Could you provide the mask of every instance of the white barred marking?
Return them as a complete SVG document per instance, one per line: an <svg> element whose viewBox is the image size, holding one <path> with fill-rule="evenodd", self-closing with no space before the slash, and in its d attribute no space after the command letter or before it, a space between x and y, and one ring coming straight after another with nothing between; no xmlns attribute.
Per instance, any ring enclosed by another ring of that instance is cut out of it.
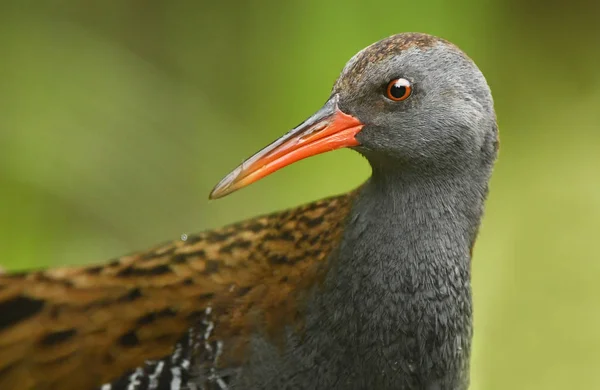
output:
<svg viewBox="0 0 600 390"><path fill-rule="evenodd" d="M175 347L175 350L172 355L171 358L172 363L174 363L178 360L182 350L182 346L181 343L177 343Z"/></svg>
<svg viewBox="0 0 600 390"><path fill-rule="evenodd" d="M173 377L170 388L172 389L170 390L180 390L181 388L181 371L179 367L172 367L171 370Z"/></svg>
<svg viewBox="0 0 600 390"><path fill-rule="evenodd" d="M190 361L187 359L183 359L181 363L182 368L185 368L183 369L188 370L190 366Z"/></svg>
<svg viewBox="0 0 600 390"><path fill-rule="evenodd" d="M143 375L143 369L139 366L135 371L135 372L130 375L129 380L130 383L127 389L128 390L136 390L137 386L138 384L139 386L140 382L138 379L139 376Z"/></svg>
<svg viewBox="0 0 600 390"><path fill-rule="evenodd" d="M196 390L203 389L207 386L224 390L229 389L227 382L228 375L223 376L218 367L218 362L223 352L223 342L219 340L211 340L217 324L212 320L212 306L204 309L204 318L199 318L200 322L188 329L187 335L174 345L171 354L159 360L146 360L144 366L139 367L112 383L106 383L98 390L117 390L115 384L119 384L118 389L135 390L156 390L164 385L168 386L170 390ZM188 383L188 377L193 364L197 364L204 372L202 382L206 382L200 386L192 381ZM199 362L194 362L197 355ZM166 382L170 379L170 383Z"/></svg>
<svg viewBox="0 0 600 390"><path fill-rule="evenodd" d="M223 342L219 340L218 342L217 340L217 350L215 356L215 366L217 363L219 358L222 353L223 347Z"/></svg>
<svg viewBox="0 0 600 390"><path fill-rule="evenodd" d="M149 376L149 390L158 388L159 383L157 378L159 377L162 371L164 366L164 362L160 361L157 365L155 370L154 373Z"/></svg>
<svg viewBox="0 0 600 390"><path fill-rule="evenodd" d="M221 377L217 377L217 383L222 390L227 390L228 388L227 384Z"/></svg>

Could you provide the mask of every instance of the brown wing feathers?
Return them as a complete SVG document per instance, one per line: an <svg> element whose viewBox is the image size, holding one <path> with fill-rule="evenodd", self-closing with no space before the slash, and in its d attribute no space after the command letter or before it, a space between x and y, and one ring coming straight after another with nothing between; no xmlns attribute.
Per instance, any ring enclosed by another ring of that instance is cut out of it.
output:
<svg viewBox="0 0 600 390"><path fill-rule="evenodd" d="M39 272L0 276L0 389L88 389L113 380L147 361L171 354L176 343L205 316L207 308L211 311L211 336L223 342L223 358L220 365L235 365L250 332L263 331L276 338L284 324L296 320L301 309L302 293L319 281L325 259L340 238L344 219L350 208L352 195L346 195L320 201L295 209L261 217L166 244L149 251L126 256L101 266L55 269Z"/></svg>

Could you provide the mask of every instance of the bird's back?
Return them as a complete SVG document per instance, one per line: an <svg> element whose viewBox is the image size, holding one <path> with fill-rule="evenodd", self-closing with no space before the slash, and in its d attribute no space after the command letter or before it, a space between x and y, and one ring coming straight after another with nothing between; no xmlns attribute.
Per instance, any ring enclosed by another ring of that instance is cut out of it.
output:
<svg viewBox="0 0 600 390"><path fill-rule="evenodd" d="M250 336L259 332L276 344L284 341L283 328L289 326L302 327L302 305L305 292L322 280L325 261L341 237L343 222L351 206L352 195L344 195L315 202L298 208L261 217L171 242L148 251L125 256L104 265L75 268L61 268L35 272L0 276L0 389L75 390L94 388L115 389L178 388L191 378L209 388L219 388L244 362L244 350Z"/></svg>

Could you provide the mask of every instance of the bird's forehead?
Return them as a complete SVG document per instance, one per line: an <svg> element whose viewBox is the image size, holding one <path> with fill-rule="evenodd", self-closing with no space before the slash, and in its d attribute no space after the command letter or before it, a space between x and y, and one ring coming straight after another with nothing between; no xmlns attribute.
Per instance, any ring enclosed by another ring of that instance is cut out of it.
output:
<svg viewBox="0 0 600 390"><path fill-rule="evenodd" d="M418 33L404 33L391 36L372 44L359 52L348 61L334 87L334 91L338 91L349 87L350 85L359 83L364 78L366 70L370 65L376 64L389 58L397 56L411 49L418 49L425 50L440 44L453 46L452 44L444 39L426 34Z"/></svg>

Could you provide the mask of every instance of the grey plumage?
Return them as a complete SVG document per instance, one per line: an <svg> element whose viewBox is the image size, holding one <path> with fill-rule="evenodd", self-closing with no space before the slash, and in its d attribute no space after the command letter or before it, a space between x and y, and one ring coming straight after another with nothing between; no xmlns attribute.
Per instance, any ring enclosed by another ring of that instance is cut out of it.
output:
<svg viewBox="0 0 600 390"><path fill-rule="evenodd" d="M429 36L403 34L377 43L351 59L334 87L332 96L338 95L340 108L367 124L356 136L362 145L354 148L369 160L374 173L361 190L349 216L341 245L329 258L330 268L322 289L315 291L309 305L306 335L301 339L290 334L283 357L272 344L259 339L254 341L249 365L242 370L239 382L234 382L234 389L390 389L465 390L469 384L469 363L472 334L472 306L470 272L471 252L482 216L489 180L498 149L498 136L492 97L484 77L472 61L452 44ZM397 76L407 78L415 85L411 98L399 103L386 100L382 93L384 86Z"/></svg>
<svg viewBox="0 0 600 390"><path fill-rule="evenodd" d="M185 362L185 373L174 388L170 377L160 377L162 389L329 389L460 390L468 389L472 333L471 254L483 213L490 178L498 149L498 134L491 93L483 75L472 61L452 43L424 34L401 34L380 41L361 51L349 61L335 84L330 98L323 108L308 121L310 125L322 123L324 113L338 107L365 125L356 135L359 145L352 147L369 160L373 176L352 196L348 214L344 213L341 237L322 263L310 264L325 268L321 282L311 286L302 310L302 333L287 323L283 343L276 343L263 332L252 332L243 356L230 357L223 367L217 363L216 347L228 348L232 340L208 340L207 331L225 329L227 325L203 321L194 330L199 338L189 336L178 344L186 354L175 362L172 355L162 359L176 369ZM384 97L385 85L399 76L410 80L413 88L410 98L400 102ZM134 379L141 383L134 389L151 389L151 375L164 366L154 361L141 368L142 374ZM243 165L224 180L230 184L241 177ZM286 230L286 240L293 245L294 233ZM117 382L126 388L130 372ZM291 261L277 257L278 264ZM323 214L319 214L316 223L323 220ZM244 338L240 330L235 336Z"/></svg>

